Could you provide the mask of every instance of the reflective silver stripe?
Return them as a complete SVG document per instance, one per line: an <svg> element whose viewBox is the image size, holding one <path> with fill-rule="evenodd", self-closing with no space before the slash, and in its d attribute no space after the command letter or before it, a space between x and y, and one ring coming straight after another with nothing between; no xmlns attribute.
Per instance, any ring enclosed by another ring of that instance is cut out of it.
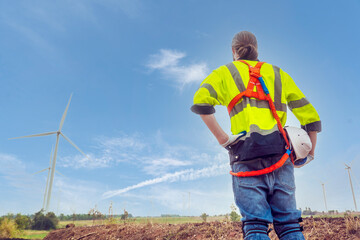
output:
<svg viewBox="0 0 360 240"><path fill-rule="evenodd" d="M280 72L280 68L276 66L273 65L274 75L275 73L274 90L274 103L276 110L286 112L287 109L285 104L281 102L282 90L282 84Z"/></svg>
<svg viewBox="0 0 360 240"><path fill-rule="evenodd" d="M232 117L243 110L246 106L246 105L250 104L251 107L264 108L270 109L269 104L267 101L261 100L245 97L243 97L243 100L234 106L234 107L230 113L230 117Z"/></svg>
<svg viewBox="0 0 360 240"><path fill-rule="evenodd" d="M255 124L251 124L253 125L250 125L250 131L248 132L247 133L244 137L241 137L245 139L245 138L250 137L251 134L255 132L261 134L263 136L269 135L270 134L276 131L279 131L277 124L274 125L273 128L268 130L260 129L260 127Z"/></svg>
<svg viewBox="0 0 360 240"><path fill-rule="evenodd" d="M291 110L295 108L299 108L304 106L310 103L309 102L306 98L305 98L304 98L297 100L288 102L289 109Z"/></svg>
<svg viewBox="0 0 360 240"><path fill-rule="evenodd" d="M234 64L234 63L230 62L232 63L227 64L226 66L229 70L233 78L238 89L240 93L246 90L246 89L243 82L240 74L238 70Z"/></svg>
<svg viewBox="0 0 360 240"><path fill-rule="evenodd" d="M309 132L310 131L314 131L321 132L322 128L321 121L318 121L311 123L304 125L306 126L301 126L301 129L302 127L305 131Z"/></svg>
<svg viewBox="0 0 360 240"><path fill-rule="evenodd" d="M215 113L215 109L212 105L208 104L195 104L191 107L191 111L197 114L204 114L206 115Z"/></svg>
<svg viewBox="0 0 360 240"><path fill-rule="evenodd" d="M200 88L206 88L209 92L211 97L215 98L216 100L218 96L218 95L214 88L213 87L213 86L207 83L205 83L201 85Z"/></svg>

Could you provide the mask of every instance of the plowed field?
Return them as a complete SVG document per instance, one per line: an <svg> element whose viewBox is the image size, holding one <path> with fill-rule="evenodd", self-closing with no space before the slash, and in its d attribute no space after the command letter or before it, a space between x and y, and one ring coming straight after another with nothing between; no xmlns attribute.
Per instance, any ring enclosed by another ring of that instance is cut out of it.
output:
<svg viewBox="0 0 360 240"><path fill-rule="evenodd" d="M102 225L87 227L74 227L55 230L49 233L44 239L47 240L95 240L106 239L110 240L115 239L138 240L168 240L172 239L177 240L220 239L234 240L242 239L241 222L211 222L209 223L197 223L175 224L133 224L129 223L112 225ZM313 240L360 240L360 220L357 218L306 218L302 224L304 228L304 235L306 239ZM269 235L272 240L278 239L273 230Z"/></svg>

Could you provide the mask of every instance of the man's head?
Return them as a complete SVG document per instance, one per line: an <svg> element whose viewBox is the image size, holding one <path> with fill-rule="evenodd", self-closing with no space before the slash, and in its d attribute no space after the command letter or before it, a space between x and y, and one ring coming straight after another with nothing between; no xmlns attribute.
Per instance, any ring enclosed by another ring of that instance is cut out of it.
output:
<svg viewBox="0 0 360 240"><path fill-rule="evenodd" d="M247 31L243 31L238 33L233 37L232 44L233 60L243 59L250 60L257 60L258 56L257 47L257 41L255 35Z"/></svg>

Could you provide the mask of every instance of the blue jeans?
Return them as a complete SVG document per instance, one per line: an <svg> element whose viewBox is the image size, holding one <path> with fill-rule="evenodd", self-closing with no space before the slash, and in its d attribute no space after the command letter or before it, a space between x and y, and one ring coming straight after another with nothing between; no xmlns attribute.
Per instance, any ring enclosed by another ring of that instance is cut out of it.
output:
<svg viewBox="0 0 360 240"><path fill-rule="evenodd" d="M303 240L305 239L300 230L300 226L298 222L301 216L301 212L296 209L294 171L293 165L289 158L282 167L270 173L264 175L251 177L232 177L233 183L233 190L236 204L239 208L242 216L244 240L267 240L271 239L267 235L268 223L274 223L275 230L280 240ZM270 166L277 162L281 156L271 157L259 158L248 161L237 162L232 165L232 172L252 171L262 169Z"/></svg>

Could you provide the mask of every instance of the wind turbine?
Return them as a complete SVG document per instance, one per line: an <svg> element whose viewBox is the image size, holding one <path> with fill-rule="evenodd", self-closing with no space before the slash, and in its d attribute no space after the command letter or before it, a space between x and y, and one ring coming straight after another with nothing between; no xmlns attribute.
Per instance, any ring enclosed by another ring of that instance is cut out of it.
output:
<svg viewBox="0 0 360 240"><path fill-rule="evenodd" d="M47 178L45 191L44 194L43 206L42 209L45 210L45 207L46 197L48 189L49 181L49 177L51 166L51 160L53 153L53 147L50 155L49 166L49 167L35 173L32 175L35 175L45 171L48 170L48 174Z"/></svg>
<svg viewBox="0 0 360 240"><path fill-rule="evenodd" d="M355 205L355 209L356 213L358 211L357 208L355 196L352 183L350 172L351 171L351 167L348 165L344 163L344 165L347 167L344 169L348 170L349 179L352 192L354 204Z"/></svg>
<svg viewBox="0 0 360 240"><path fill-rule="evenodd" d="M71 95L65 110L62 116L58 130L54 132L49 132L31 135L24 136L20 137L10 138L11 139L16 139L34 137L46 136L54 134L56 134L56 141L54 153L52 162L52 166L50 170L50 180L49 187L47 191L47 195L46 202L45 212L47 212L49 208L51 196L54 177L55 172L56 160L60 135L72 145L82 154L87 158L88 158L83 151L82 151L67 137L61 132L67 113L71 101L72 95L71 93ZM47 169L41 170L44 171L49 168L45 168Z"/></svg>
<svg viewBox="0 0 360 240"><path fill-rule="evenodd" d="M326 212L328 212L327 204L326 199L325 187L325 183L321 182L322 187L323 191L324 200Z"/></svg>

